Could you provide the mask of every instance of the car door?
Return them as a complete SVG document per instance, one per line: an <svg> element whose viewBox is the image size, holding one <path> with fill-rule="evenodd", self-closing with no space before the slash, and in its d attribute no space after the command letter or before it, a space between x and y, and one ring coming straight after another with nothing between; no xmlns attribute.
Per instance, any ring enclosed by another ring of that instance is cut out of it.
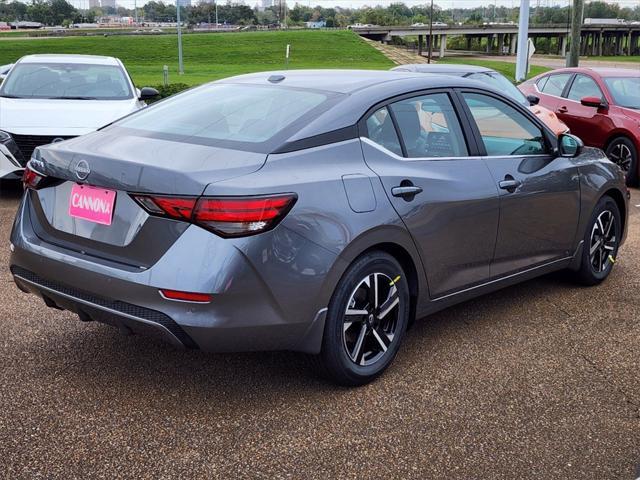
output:
<svg viewBox="0 0 640 480"><path fill-rule="evenodd" d="M497 189L485 162L477 155L476 146L468 143L449 91L441 90L392 101L376 109L360 124L365 137L362 142L366 162L379 177L392 204L411 234L419 250L428 279L430 295L432 299L487 281L497 233L499 210Z"/></svg>
<svg viewBox="0 0 640 480"><path fill-rule="evenodd" d="M569 87L566 98L561 98L557 105L556 113L570 128L572 133L578 136L588 145L603 148L608 133L616 128L608 115L607 103L604 94L593 78L585 74L576 74ZM596 97L601 99L604 104L601 108L582 105L580 100L585 97Z"/></svg>
<svg viewBox="0 0 640 480"><path fill-rule="evenodd" d="M498 188L500 199L500 218L495 253L491 266L492 278L498 278L572 255L580 209L579 173L572 160L555 156L553 148L546 137L541 123L527 111L498 96L484 92L460 90L460 94L484 150L484 159Z"/></svg>
<svg viewBox="0 0 640 480"><path fill-rule="evenodd" d="M560 73L556 74L551 74L538 80L535 85L540 93L535 94L540 98L539 106L540 105L552 111L556 111L558 102L561 100L561 97L573 75L572 73Z"/></svg>

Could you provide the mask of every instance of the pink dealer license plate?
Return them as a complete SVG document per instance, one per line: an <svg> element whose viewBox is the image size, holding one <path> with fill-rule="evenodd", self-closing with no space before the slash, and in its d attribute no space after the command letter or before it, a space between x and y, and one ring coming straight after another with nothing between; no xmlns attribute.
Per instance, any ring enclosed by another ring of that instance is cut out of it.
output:
<svg viewBox="0 0 640 480"><path fill-rule="evenodd" d="M85 185L73 184L71 191L68 214L72 217L79 218L103 225L111 225L113 212L117 192L110 190Z"/></svg>

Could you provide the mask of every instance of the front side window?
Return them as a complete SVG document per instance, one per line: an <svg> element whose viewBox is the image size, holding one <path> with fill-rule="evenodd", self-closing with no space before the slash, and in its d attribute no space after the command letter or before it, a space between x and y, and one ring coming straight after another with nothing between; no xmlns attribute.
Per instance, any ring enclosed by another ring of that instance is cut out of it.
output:
<svg viewBox="0 0 640 480"><path fill-rule="evenodd" d="M565 87L571 76L571 74L557 74L553 75L549 75L547 82L542 86L541 91L546 94L560 97Z"/></svg>
<svg viewBox="0 0 640 480"><path fill-rule="evenodd" d="M132 92L125 72L119 66L111 65L48 63L18 63L13 68L0 89L0 96L15 98L111 100L119 100L132 98Z"/></svg>
<svg viewBox="0 0 640 480"><path fill-rule="evenodd" d="M366 121L367 133L368 138L390 151L402 157L402 150L398 136L390 114L387 108L384 107L371 114Z"/></svg>
<svg viewBox="0 0 640 480"><path fill-rule="evenodd" d="M602 100L603 98L602 92L594 80L589 76L578 74L575 78L570 88L567 98L578 102L585 97L596 97Z"/></svg>
<svg viewBox="0 0 640 480"><path fill-rule="evenodd" d="M544 154L548 153L542 130L522 113L509 105L493 97L487 95L471 93L464 93L463 96L477 125L488 156L510 156Z"/></svg>
<svg viewBox="0 0 640 480"><path fill-rule="evenodd" d="M450 157L459 157L468 155L466 143L456 114L448 95L444 93L436 93L399 101L391 105L391 109L396 119L399 131L405 146L407 156L411 158Z"/></svg>

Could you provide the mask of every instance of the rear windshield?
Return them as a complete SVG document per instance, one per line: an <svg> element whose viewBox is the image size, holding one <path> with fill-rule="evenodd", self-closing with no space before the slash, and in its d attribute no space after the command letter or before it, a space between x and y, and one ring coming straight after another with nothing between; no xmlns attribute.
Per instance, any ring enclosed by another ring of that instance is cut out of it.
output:
<svg viewBox="0 0 640 480"><path fill-rule="evenodd" d="M115 126L147 132L179 141L204 140L204 144L228 144L236 147L263 144L273 138L303 117L310 115L327 103L330 94L323 92L285 88L278 86L270 86L227 84L212 84L192 90L176 96L117 122Z"/></svg>

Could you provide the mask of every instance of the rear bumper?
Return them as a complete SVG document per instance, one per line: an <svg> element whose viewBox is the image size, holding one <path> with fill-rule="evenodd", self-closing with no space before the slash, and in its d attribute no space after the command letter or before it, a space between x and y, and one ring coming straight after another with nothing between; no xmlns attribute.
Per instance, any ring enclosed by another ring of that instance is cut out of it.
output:
<svg viewBox="0 0 640 480"><path fill-rule="evenodd" d="M318 246L301 238L295 238L295 252L290 247L294 233L281 228L243 241L234 242L220 238L196 226L190 226L159 260L149 268L143 269L107 261L45 242L36 235L32 225L28 207L29 197L25 196L18 212L11 236L12 248L10 267L16 284L23 290L40 296L48 306L65 309L76 313L84 320L94 320L117 326L123 330L158 335L176 345L211 351L288 350L317 353L321 344L327 295L323 293L324 273L335 260L335 256ZM166 289L210 293L214 299L208 304L177 302L162 297L158 289Z"/></svg>

